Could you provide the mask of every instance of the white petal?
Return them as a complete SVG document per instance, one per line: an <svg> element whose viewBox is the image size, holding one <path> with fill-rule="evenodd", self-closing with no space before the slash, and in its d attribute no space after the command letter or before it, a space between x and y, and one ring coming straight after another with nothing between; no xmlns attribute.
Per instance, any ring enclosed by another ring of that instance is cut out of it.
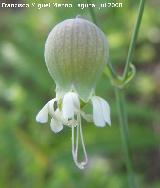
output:
<svg viewBox="0 0 160 188"><path fill-rule="evenodd" d="M63 125L61 121L56 120L52 118L51 121L50 126L52 131L56 133L60 132L63 128Z"/></svg>
<svg viewBox="0 0 160 188"><path fill-rule="evenodd" d="M101 104L101 103L98 97L95 96L91 98L92 103L93 107L93 120L96 126L100 127L104 127L105 125L105 120L103 114L103 110Z"/></svg>
<svg viewBox="0 0 160 188"><path fill-rule="evenodd" d="M108 102L103 99L99 97L98 97L100 101L102 107L103 113L104 118L106 123L107 123L111 126L110 110L110 107L108 103L106 103Z"/></svg>
<svg viewBox="0 0 160 188"><path fill-rule="evenodd" d="M48 111L50 114L50 115L54 116L54 112L55 112L54 108L54 104L57 100L57 98L55 98L51 100L48 102Z"/></svg>
<svg viewBox="0 0 160 188"><path fill-rule="evenodd" d="M36 117L36 121L42 123L46 123L48 120L48 102L39 112Z"/></svg>
<svg viewBox="0 0 160 188"><path fill-rule="evenodd" d="M62 110L63 118L68 120L69 118L73 118L74 116L75 111L80 108L80 104L79 99L77 94L73 92L69 92L65 94L63 100L62 106Z"/></svg>
<svg viewBox="0 0 160 188"><path fill-rule="evenodd" d="M104 123L104 121L110 125L111 125L110 112L110 108L108 102L103 99L99 97L95 96L93 98L92 96L92 100L91 98L93 105L93 117L94 121L97 126L103 126L101 127L105 126Z"/></svg>
<svg viewBox="0 0 160 188"><path fill-rule="evenodd" d="M72 96L75 108L78 110L80 110L80 101L78 95L76 93L72 92Z"/></svg>

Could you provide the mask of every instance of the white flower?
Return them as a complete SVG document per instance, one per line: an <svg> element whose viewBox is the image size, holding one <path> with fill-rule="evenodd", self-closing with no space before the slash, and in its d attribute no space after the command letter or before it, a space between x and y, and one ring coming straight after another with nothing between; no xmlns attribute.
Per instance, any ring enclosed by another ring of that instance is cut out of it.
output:
<svg viewBox="0 0 160 188"><path fill-rule="evenodd" d="M52 131L56 133L60 132L63 128L64 124L65 125L72 128L72 153L75 164L81 169L84 169L88 162L88 159L85 147L83 136L81 121L81 117L83 117L86 121L90 122L94 122L95 125L99 127L104 127L106 124L111 125L110 114L110 108L108 103L103 99L97 96L92 96L88 102L90 101L92 103L93 109L93 114L87 114L81 109L80 104L80 100L78 95L76 92L70 91L72 92L68 92L62 97L55 98L49 101L40 111L37 115L35 120L41 123L46 123L48 120L48 115L52 116L51 117L51 119L50 126ZM82 147L84 155L84 160L81 162L78 161L78 152L79 140L80 140ZM61 101L61 107L57 106ZM55 110L54 108L55 102L57 107ZM75 128L76 130L76 135L75 134ZM75 137L76 137L76 141L75 142Z"/></svg>
<svg viewBox="0 0 160 188"><path fill-rule="evenodd" d="M49 73L56 83L56 97L47 103L40 111L37 115L36 120L41 123L47 123L49 115L51 118L50 127L53 132L57 133L63 130L64 124L72 129L72 153L75 164L81 169L84 169L88 162L88 159L83 138L81 119L82 118L89 122L93 122L98 127L104 127L106 124L111 125L110 114L110 108L107 102L103 99L94 95L97 82L101 75L109 57L109 49L107 40L105 35L94 23L78 17L74 19L68 19L56 25L49 34L45 44L45 53L44 51L45 60ZM87 114L83 111L83 107L88 103L91 103L93 107L93 114ZM78 160L78 151L79 143L80 141L83 151L84 159L81 161Z"/></svg>

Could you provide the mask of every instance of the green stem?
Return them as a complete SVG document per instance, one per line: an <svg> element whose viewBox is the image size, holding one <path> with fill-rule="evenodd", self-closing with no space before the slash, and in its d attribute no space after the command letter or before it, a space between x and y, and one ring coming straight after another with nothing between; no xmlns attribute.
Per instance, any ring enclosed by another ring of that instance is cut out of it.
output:
<svg viewBox="0 0 160 188"><path fill-rule="evenodd" d="M123 90L119 89L120 88L115 87L115 91L117 103L119 119L120 127L121 130L122 144L124 152L128 177L129 188L136 188L137 186L135 181L133 169L132 164L131 155L129 150L130 146L129 144L128 127L128 120L125 107L125 100ZM129 48L127 57L124 71L123 76L124 80L126 78L129 71L130 66L133 53L140 26L144 9L145 1L146 0L141 0L140 3L137 19L135 24L132 36L131 41ZM90 9L90 13L95 24L97 24L97 20L93 9L91 7ZM109 64L113 75L115 75L115 72L112 66L112 64ZM91 1L87 0L88 3L91 3Z"/></svg>
<svg viewBox="0 0 160 188"><path fill-rule="evenodd" d="M134 27L133 32L131 39L131 41L129 47L128 53L125 66L123 76L124 80L126 78L129 70L132 59L133 53L135 46L138 35L139 30L143 14L144 10L145 0L141 0L140 3L138 13L136 22Z"/></svg>
<svg viewBox="0 0 160 188"><path fill-rule="evenodd" d="M134 173L132 165L132 161L130 152L129 148L130 148L129 142L128 129L128 120L125 107L125 100L123 90L121 90L117 88L115 88L116 99L117 101L117 105L119 117L120 128L121 130L122 144L124 152L126 164L126 166L128 174L128 179L129 187L131 188L135 188L137 187L136 182L134 177ZM127 58L123 75L123 79L125 79L127 76L130 66L132 58L134 47L135 49L135 46L138 34L144 10L145 0L141 0L140 2L137 19L135 24L131 40L128 52Z"/></svg>
<svg viewBox="0 0 160 188"><path fill-rule="evenodd" d="M119 117L120 129L121 133L122 145L124 152L125 161L128 174L128 178L129 188L136 188L136 182L134 177L134 173L132 164L131 160L132 161L130 150L129 151L130 146L129 142L128 127L128 118L126 113L125 104L125 99L123 90L118 89L120 88L115 88L115 91L117 103L118 117Z"/></svg>

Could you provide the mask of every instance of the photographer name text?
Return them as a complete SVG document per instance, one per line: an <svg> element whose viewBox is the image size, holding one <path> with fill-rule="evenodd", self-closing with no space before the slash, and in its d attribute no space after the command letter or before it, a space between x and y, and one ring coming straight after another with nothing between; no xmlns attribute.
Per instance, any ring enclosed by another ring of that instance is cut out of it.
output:
<svg viewBox="0 0 160 188"><path fill-rule="evenodd" d="M93 3L79 3L75 4L71 3L1 3L1 8L35 8L39 10L43 8L43 9L46 8L73 8L77 7L83 10L83 9L90 8L90 7L93 8L103 9L104 8L121 8L123 7L123 3L121 2L122 3L112 2L108 2L106 3L101 3L97 4Z"/></svg>

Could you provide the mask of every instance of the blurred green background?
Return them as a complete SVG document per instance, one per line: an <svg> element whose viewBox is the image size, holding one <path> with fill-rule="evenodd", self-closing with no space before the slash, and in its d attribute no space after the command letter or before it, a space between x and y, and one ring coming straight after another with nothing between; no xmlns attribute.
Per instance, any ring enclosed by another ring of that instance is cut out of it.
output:
<svg viewBox="0 0 160 188"><path fill-rule="evenodd" d="M117 119L116 104L114 90L109 80L103 75L97 86L97 95L105 98L111 104L112 127L97 128L92 124L87 124L83 121L83 129L86 146L90 161L88 168L83 171L77 169L73 162L71 152L71 129L66 127L61 133L55 134L50 130L49 123L45 125L41 125L35 122L35 116L42 106L49 100L55 96L55 85L47 71L44 59L44 47L45 41L49 32L55 24L65 19L75 17L78 13L87 19L91 20L88 7L82 10L76 7L67 9L61 8L45 8L39 10L35 8L18 9L14 8L1 8L0 9L0 187L7 188L80 188L84 187L91 188L128 188L125 164L123 152L121 144L121 138L119 126ZM137 69L137 73L126 89L127 107L129 118L129 130L135 175L140 188L160 188L160 10L159 12L160 2L157 0L148 0L146 4L145 11L140 32L135 51L133 62ZM115 67L120 74L123 71L125 60L133 26L136 16L139 1L135 0L120 1L123 2L123 8L105 8L101 10L95 9L99 25L106 35L108 39L110 47L110 56ZM62 2L77 4L77 3L85 3L85 1L44 1L36 0L40 3L51 2L63 3ZM15 2L35 2L31 1L20 0ZM14 1L10 0L2 2L10 3ZM98 0L92 2L101 3Z"/></svg>

